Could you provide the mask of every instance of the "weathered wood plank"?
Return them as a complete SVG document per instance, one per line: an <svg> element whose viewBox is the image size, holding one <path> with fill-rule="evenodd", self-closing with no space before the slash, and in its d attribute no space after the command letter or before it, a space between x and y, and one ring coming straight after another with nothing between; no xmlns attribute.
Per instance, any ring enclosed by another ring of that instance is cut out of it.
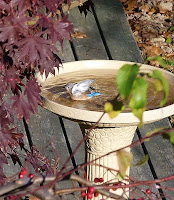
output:
<svg viewBox="0 0 174 200"><path fill-rule="evenodd" d="M66 160L67 160L72 152L75 148L79 141L83 138L81 132L77 126L75 123L75 125L70 122L68 124L68 128L67 125L62 124L63 120L57 115L40 107L39 107L38 111L36 115L32 117L30 125L30 129L33 142L33 143L39 150L41 154L47 156L50 160L52 159L53 161L58 158L59 169L61 169ZM85 160L85 151L84 146L81 146L78 153L71 159L67 166L67 170L70 169L74 168L79 164ZM64 181L58 186L61 188L66 188L73 187L72 183L68 181ZM51 143L54 143L55 148L57 155L53 153L53 149ZM73 197L69 195L67 199L71 199ZM64 129L63 125L64 127L65 125L65 131Z"/></svg>
<svg viewBox="0 0 174 200"><path fill-rule="evenodd" d="M75 51L73 52L68 42L65 43L64 48L64 52L61 56L64 62L76 60L93 59L113 59L133 61L138 62L142 62L142 58L139 51L136 43L134 39L125 15L121 4L119 0L114 1L108 0L110 1L99 0L101 1L94 1L96 10L93 16L92 12L88 12L87 18L80 14L77 8L70 11L70 18L78 31L83 32L87 35L87 38L79 39L73 39L73 46ZM50 155L50 147L46 149L44 147L48 145L53 138L55 138L55 144L59 154L63 155L62 161L64 162L69 155L67 147L68 139L72 151L82 137L82 135L77 123L63 119L64 126L67 134L67 138L63 134L63 130L59 120L58 116L41 108L39 108L38 114L32 117L31 124L32 137L35 145L41 150L43 150L48 155ZM147 164L139 168L137 167L131 168L131 176L141 180L153 179L149 166ZM134 161L135 163L141 159L144 155L143 151L141 147L137 147L132 150L134 157ZM75 157L76 164L78 164L84 161L84 148L82 147ZM159 125L162 122L158 122L153 125L145 125L140 131L143 135L143 131ZM151 155L151 160L157 159L156 158L155 154ZM171 161L167 168L174 166ZM163 160L168 159L164 155L162 150L160 150L164 157ZM165 164L160 168L165 171ZM163 174L157 170L157 174ZM134 140L138 139L136 134ZM167 121L166 120L164 126L166 126ZM160 161L156 161L157 164ZM151 162L155 165L155 162Z"/></svg>
<svg viewBox="0 0 174 200"><path fill-rule="evenodd" d="M90 38L86 39L73 39L73 43L75 47L77 55L80 60L86 59L86 52L85 54L86 49L84 46L86 45L86 41L88 41L88 46L91 46L91 49L94 45L93 42L89 42L94 40L90 32L94 30L87 24L92 22L90 21L94 19L91 12L87 16L86 21L84 16L78 20L74 20L79 16L78 11L74 9L74 13L72 11L70 17L74 24L75 22L75 27L77 26L79 30L83 30L86 35L90 35ZM110 56L112 54L114 57L114 59L118 59L122 60L122 59L134 61L142 61L141 55L140 54L138 50L134 39L131 34L126 34L124 40L132 40L131 46L127 47L127 46L122 44L122 48L120 49L120 53L115 56L114 55L114 53L118 47L119 50L120 43L124 43L123 41L118 44L113 41L118 39L116 33L112 38L113 42L112 43L114 44L107 45L110 41L108 42L107 38L105 38L106 45L108 46ZM146 165L141 168L131 168L131 176L135 176L137 178L143 178L140 180L144 180L153 179L153 177L150 169L148 165ZM113 26L112 22L113 20L108 23L103 23L103 19L105 21L110 13L106 11L102 10L105 14L101 16L102 12L100 10L100 15L99 13L100 18L98 18L102 30L106 30L109 32L108 35L110 34L109 30L111 31L113 30ZM132 150L132 151L134 155L134 162L136 163L144 157L144 154L142 149L141 146ZM107 51L103 55L103 51L96 51L96 53L91 54L89 58L92 59L100 59L98 58L106 59L108 58ZM122 14L125 20L127 21L123 9L120 4L119 11L119 19L117 14L112 18L118 21ZM126 27L122 28L122 25L116 28L120 30L120 35L124 34L123 30L129 32L130 32L129 24L127 22ZM105 48L102 40L101 37L97 37L95 43L103 48ZM137 50L137 60L133 60L135 55L131 55L132 52L136 52ZM95 5L96 9L99 10L100 8L97 3L101 3L97 1ZM100 34L98 28L94 31L99 33L95 35ZM106 3L102 5L106 7L107 7ZM136 134L134 139L138 139L137 138ZM112 16L113 14L113 10L112 10L111 14ZM82 19L83 23L79 20ZM98 17L98 11L97 13L96 11L97 15ZM125 26L125 22L123 25ZM124 55L124 57L121 56Z"/></svg>
<svg viewBox="0 0 174 200"><path fill-rule="evenodd" d="M128 22L121 3L120 0L113 0L115 1L110 0L106 2L105 0L99 0L101 1L94 0L95 7L96 13L96 17L98 18L99 24L101 27L102 32L106 42L106 44L110 52L112 59L139 62L143 62L140 52L134 38Z"/></svg>
<svg viewBox="0 0 174 200"><path fill-rule="evenodd" d="M52 149L52 147L51 143L53 142L55 146L58 155L60 159L60 169L75 148L82 138L83 138L79 127L77 124L68 120L64 119L65 123L64 125L62 124L63 120L59 118L59 116L46 110L42 108L39 108L38 112L35 117L32 118L31 123L30 129L31 131L33 142L43 155L47 155L51 159L55 159ZM84 146L82 146L79 150L79 154L80 156L75 155L75 160L72 160L73 164L73 165L77 165L85 161L85 153ZM69 163L68 168L72 167L72 163ZM65 126L65 131L64 128L61 126Z"/></svg>
<svg viewBox="0 0 174 200"><path fill-rule="evenodd" d="M19 173L19 172L21 168L19 164L17 162L14 166L14 164L11 159L9 155L8 156L8 165L4 164L4 172L7 177L10 177L17 173ZM25 129L23 123L17 119L15 119L16 123L14 124L16 124L18 129L16 130L22 133L24 133L24 137L23 138L24 144L26 149L30 149L27 136L25 134ZM17 146L16 151L19 152L19 157L22 163L24 163L25 152L22 149L22 152L19 146L18 148Z"/></svg>
<svg viewBox="0 0 174 200"><path fill-rule="evenodd" d="M107 45L111 55L113 59L125 60L139 62L143 62L140 52L135 41L131 30L125 15L120 1L107 1L107 6L105 0L100 0L96 5L96 15L98 19ZM154 145L166 149L168 145L168 151L174 152L170 144L169 147L167 142L161 139L155 140L148 145L146 144L148 150L150 147L151 151L149 152L151 159L152 163L154 167L157 177L161 177L161 175L168 176L172 174L171 170L168 169L173 165L174 166L171 160L173 160L173 154L170 156L162 151L158 150L154 151L157 153L153 154L150 152L154 149ZM150 172L146 165L139 168L131 168L131 175L138 179L143 180L150 180L152 177L152 168ZM164 120L143 126L143 127L140 131L143 137L145 131L152 130L159 127L169 127L170 125L168 119L164 119ZM134 156L134 160L140 160L140 158L144 156L141 149L137 147L132 149ZM167 157L170 157L169 162L170 164L167 170L164 160L167 160ZM170 187L174 182L174 181L169 182L171 183L166 183L166 186ZM164 164L159 165L158 166L158 162L162 163ZM102 17L104 12L106 17ZM159 158L163 156L163 161ZM134 141L137 137L135 134ZM157 159L156 155L159 155ZM170 194L168 191L166 194ZM162 172L165 171L165 173Z"/></svg>
<svg viewBox="0 0 174 200"><path fill-rule="evenodd" d="M97 59L108 59L108 56L104 46L98 29L96 25L96 22L94 16L91 12L88 12L86 19L83 13L83 15L79 12L78 8L74 8L70 13L70 20L73 22L74 28L81 32L83 32L87 37L82 39L74 38L73 39L73 43L78 60Z"/></svg>
<svg viewBox="0 0 174 200"><path fill-rule="evenodd" d="M153 167L156 173L156 175L154 175L154 178L162 178L170 176L174 174L174 149L169 141L165 139L161 136L161 135L150 139L149 141L145 142L145 145L147 149L148 153L153 165ZM147 133L158 128L165 127L170 127L170 124L168 119L164 119L147 125L145 125L140 129L141 135L142 137L146 135L146 133ZM173 187L174 185L174 180L170 180L172 181L169 181L161 183L162 186L171 187ZM165 194L167 199L170 197L174 197L174 191L172 191L164 190L164 194Z"/></svg>
<svg viewBox="0 0 174 200"><path fill-rule="evenodd" d="M65 40L63 43L63 50L61 47L59 43L57 41L56 45L55 45L59 52L58 55L63 63L65 62L69 62L75 60L73 52L69 41Z"/></svg>

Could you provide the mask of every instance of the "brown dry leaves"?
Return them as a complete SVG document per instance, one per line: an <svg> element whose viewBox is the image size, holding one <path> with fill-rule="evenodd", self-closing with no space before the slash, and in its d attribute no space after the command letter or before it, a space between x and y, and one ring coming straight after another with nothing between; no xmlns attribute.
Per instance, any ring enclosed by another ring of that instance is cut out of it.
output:
<svg viewBox="0 0 174 200"><path fill-rule="evenodd" d="M83 33L79 31L75 31L73 35L72 33L71 35L73 38L80 39L87 38L86 34Z"/></svg>
<svg viewBox="0 0 174 200"><path fill-rule="evenodd" d="M30 196L29 199L30 200L39 200L41 199L34 196Z"/></svg>
<svg viewBox="0 0 174 200"><path fill-rule="evenodd" d="M145 58L153 56L157 56L161 55L164 58L174 60L174 30L171 30L174 25L174 9L173 0L148 0L150 1L140 0L137 1L133 0L122 0L123 5L128 19L136 40L142 54ZM158 66L159 65L157 62L151 61L150 65L151 64Z"/></svg>

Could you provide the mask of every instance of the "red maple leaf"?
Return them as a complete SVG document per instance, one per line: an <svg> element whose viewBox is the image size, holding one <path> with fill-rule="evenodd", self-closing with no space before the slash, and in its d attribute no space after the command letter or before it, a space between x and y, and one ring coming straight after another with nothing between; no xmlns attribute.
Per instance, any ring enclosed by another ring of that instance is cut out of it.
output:
<svg viewBox="0 0 174 200"><path fill-rule="evenodd" d="M14 153L10 154L9 154L12 160L14 165L16 165L17 162L21 168L22 166L22 164L18 155Z"/></svg>
<svg viewBox="0 0 174 200"><path fill-rule="evenodd" d="M5 42L7 39L9 45L12 44L16 44L17 41L21 35L21 33L23 33L27 31L28 29L28 27L25 22L29 19L26 16L17 14L15 15L9 16L4 18L0 20L0 41Z"/></svg>
<svg viewBox="0 0 174 200"><path fill-rule="evenodd" d="M52 12L56 13L58 8L59 8L63 5L61 4L65 2L68 4L69 8L73 0L65 0L67 1L63 0L51 0L47 1L49 0L44 0L44 4L49 11Z"/></svg>
<svg viewBox="0 0 174 200"><path fill-rule="evenodd" d="M68 6L70 7L73 0L67 0Z"/></svg>
<svg viewBox="0 0 174 200"><path fill-rule="evenodd" d="M21 12L19 13L24 12L24 10L26 10L31 7L31 3L30 0L11 0L11 3L13 7L14 7L18 6L18 10Z"/></svg>
<svg viewBox="0 0 174 200"><path fill-rule="evenodd" d="M35 66L36 65L38 64L39 60L40 59L44 61L47 60L48 56L52 58L53 57L52 50L54 48L53 45L51 45L50 41L43 38L42 36L43 32L39 32L35 34L34 35L30 34L25 35L25 38L24 38L19 41L18 40L18 45L20 52L19 59L25 63L29 60L30 63Z"/></svg>
<svg viewBox="0 0 174 200"><path fill-rule="evenodd" d="M43 169L46 173L46 175L54 175L54 170L49 164L45 163L42 167L42 171Z"/></svg>
<svg viewBox="0 0 174 200"><path fill-rule="evenodd" d="M68 16L69 15L65 16L64 16L62 20L57 20L53 25L52 29L50 30L51 34L51 38L53 42L56 42L58 40L60 43L62 47L63 44L63 39L71 40L71 33L73 33L73 26L72 22L71 22L67 20Z"/></svg>
<svg viewBox="0 0 174 200"><path fill-rule="evenodd" d="M5 1L1 0L0 1L0 10L4 10L9 11L10 9L10 7Z"/></svg>
<svg viewBox="0 0 174 200"><path fill-rule="evenodd" d="M15 96L11 97L11 98L14 102L12 106L12 110L15 111L16 111L17 117L18 119L22 119L23 117L25 118L27 122L29 122L30 116L30 112L33 112L34 114L34 111L31 105L32 104L30 104L25 100L23 95L19 95Z"/></svg>
<svg viewBox="0 0 174 200"><path fill-rule="evenodd" d="M63 43L63 39L66 39L71 40L71 34L73 31L73 24L69 21L67 20L68 16L69 15L65 16L64 15L63 19L59 19L55 20L53 17L49 17L43 16L39 19L37 24L39 24L45 28L47 29L47 34L48 32L49 36L53 43L56 43L54 42L59 41L62 47Z"/></svg>
<svg viewBox="0 0 174 200"><path fill-rule="evenodd" d="M27 156L26 160L31 163L33 167L36 172L45 171L47 175L48 174L53 175L54 172L52 167L49 165L51 161L45 156L41 154L40 153L38 149L34 146L32 146L32 151L28 153L27 152Z"/></svg>
<svg viewBox="0 0 174 200"><path fill-rule="evenodd" d="M9 127L10 123L13 123L14 121L13 115L11 113L11 106L8 104L6 104L3 102L0 107L0 124L2 128Z"/></svg>
<svg viewBox="0 0 174 200"><path fill-rule="evenodd" d="M11 129L1 129L0 132L0 145L3 150L7 152L7 148L8 146L13 147L17 146L18 144L18 142L17 142L19 138L23 136L22 134L18 133L14 133L15 128Z"/></svg>
<svg viewBox="0 0 174 200"><path fill-rule="evenodd" d="M4 164L8 164L7 158L6 157L2 151L0 149L0 169L3 165Z"/></svg>
<svg viewBox="0 0 174 200"><path fill-rule="evenodd" d="M35 6L38 1L39 0L31 0L33 5Z"/></svg>
<svg viewBox="0 0 174 200"><path fill-rule="evenodd" d="M38 104L42 102L41 101L40 92L41 92L40 87L37 82L35 78L33 78L29 80L26 86L24 93L24 95L27 95L28 101L32 105L34 110L36 111L37 109Z"/></svg>
<svg viewBox="0 0 174 200"><path fill-rule="evenodd" d="M17 31L18 33L17 28L17 27L12 24L8 21L5 21L5 23L2 23L1 21L0 26L0 40L3 42L5 42L7 39L10 45L11 44L15 43L17 36L18 38Z"/></svg>
<svg viewBox="0 0 174 200"><path fill-rule="evenodd" d="M49 73L55 74L55 68L53 67L57 67L59 70L60 59L56 58L56 55L54 59L55 60L49 60L51 59L44 61L46 62L41 63L40 67L39 68L39 69L42 75L43 73L44 72L45 72L45 76L47 77Z"/></svg>
<svg viewBox="0 0 174 200"><path fill-rule="evenodd" d="M17 76L18 72L17 69L13 67L9 68L7 71L6 69L6 73L3 79L4 82L9 86L10 86L13 92L15 91L17 83L19 82L18 78L18 74Z"/></svg>
<svg viewBox="0 0 174 200"><path fill-rule="evenodd" d="M4 185L6 176L5 175L3 172L3 166L4 164L8 164L7 158L6 157L2 151L0 149L0 186Z"/></svg>
<svg viewBox="0 0 174 200"><path fill-rule="evenodd" d="M5 183L5 179L6 177L4 173L3 174L3 169L0 169L0 186L3 186Z"/></svg>
<svg viewBox="0 0 174 200"><path fill-rule="evenodd" d="M0 73L0 95L1 99L0 100L1 100L6 92L7 88L7 83L8 82L4 81L4 75L3 77Z"/></svg>
<svg viewBox="0 0 174 200"><path fill-rule="evenodd" d="M47 1L49 0L44 0L44 4L46 7L50 12L54 12L54 14L57 10L57 6L59 2L60 1L55 0L51 0Z"/></svg>

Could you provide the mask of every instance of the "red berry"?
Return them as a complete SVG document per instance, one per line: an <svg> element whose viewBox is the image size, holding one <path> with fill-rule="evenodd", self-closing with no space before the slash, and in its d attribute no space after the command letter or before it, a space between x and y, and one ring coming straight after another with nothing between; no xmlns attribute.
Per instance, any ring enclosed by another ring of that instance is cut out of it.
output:
<svg viewBox="0 0 174 200"><path fill-rule="evenodd" d="M81 196L83 199L86 195L86 191L81 191Z"/></svg>
<svg viewBox="0 0 174 200"><path fill-rule="evenodd" d="M118 189L116 188L112 188L113 191L116 191Z"/></svg>
<svg viewBox="0 0 174 200"><path fill-rule="evenodd" d="M87 193L87 197L88 199L92 199L93 198L93 194L91 193Z"/></svg>
<svg viewBox="0 0 174 200"><path fill-rule="evenodd" d="M94 181L96 183L100 182L99 181L99 178L95 178Z"/></svg>
<svg viewBox="0 0 174 200"><path fill-rule="evenodd" d="M100 183L104 182L104 179L102 178L95 178L94 181L95 183L99 183L100 181Z"/></svg>
<svg viewBox="0 0 174 200"><path fill-rule="evenodd" d="M29 174L28 175L29 178L33 178L34 176L35 175L31 173Z"/></svg>
<svg viewBox="0 0 174 200"><path fill-rule="evenodd" d="M95 192L94 195L96 197L98 197L99 193L97 192Z"/></svg>
<svg viewBox="0 0 174 200"><path fill-rule="evenodd" d="M103 178L99 178L99 182L101 183L105 181L104 180Z"/></svg>
<svg viewBox="0 0 174 200"><path fill-rule="evenodd" d="M114 186L118 186L115 188L112 188L113 191L116 191L118 188L117 187L121 184L119 183L115 184L112 185Z"/></svg>
<svg viewBox="0 0 174 200"><path fill-rule="evenodd" d="M139 200L144 200L144 198L138 198L140 199L136 199Z"/></svg>
<svg viewBox="0 0 174 200"><path fill-rule="evenodd" d="M21 173L19 173L19 179L23 179L24 177L25 176Z"/></svg>
<svg viewBox="0 0 174 200"><path fill-rule="evenodd" d="M93 194L95 192L95 188L92 186L88 188L88 192Z"/></svg>
<svg viewBox="0 0 174 200"><path fill-rule="evenodd" d="M147 189L146 192L148 194L152 194L152 191L149 189Z"/></svg>
<svg viewBox="0 0 174 200"><path fill-rule="evenodd" d="M28 174L27 173L27 169L25 168L23 168L20 173L24 175Z"/></svg>

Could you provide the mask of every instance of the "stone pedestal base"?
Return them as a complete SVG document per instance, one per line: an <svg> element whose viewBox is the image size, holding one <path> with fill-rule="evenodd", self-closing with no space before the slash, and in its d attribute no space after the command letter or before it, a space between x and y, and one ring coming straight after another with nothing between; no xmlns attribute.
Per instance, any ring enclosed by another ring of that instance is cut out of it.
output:
<svg viewBox="0 0 174 200"><path fill-rule="evenodd" d="M87 161L92 161L96 159L98 159L92 163L95 163L87 166L87 177L88 177L90 181L94 181L95 178L103 178L105 182L109 182L116 181L117 170L119 170L117 158L116 153L113 153L101 158L98 158L110 152L114 151L131 144L136 130L137 126L130 126L126 127L98 127L92 130L86 142L87 157ZM84 135L88 132L90 127L80 124L81 129ZM125 196L129 196L129 193L120 189L115 192L115 193L119 195L123 195L124 192ZM99 194L99 197L93 199L97 200L98 199L102 199L102 198ZM127 175L129 175L129 168L127 171ZM114 170L109 170L109 169L113 169ZM127 149L128 151L131 149Z"/></svg>

